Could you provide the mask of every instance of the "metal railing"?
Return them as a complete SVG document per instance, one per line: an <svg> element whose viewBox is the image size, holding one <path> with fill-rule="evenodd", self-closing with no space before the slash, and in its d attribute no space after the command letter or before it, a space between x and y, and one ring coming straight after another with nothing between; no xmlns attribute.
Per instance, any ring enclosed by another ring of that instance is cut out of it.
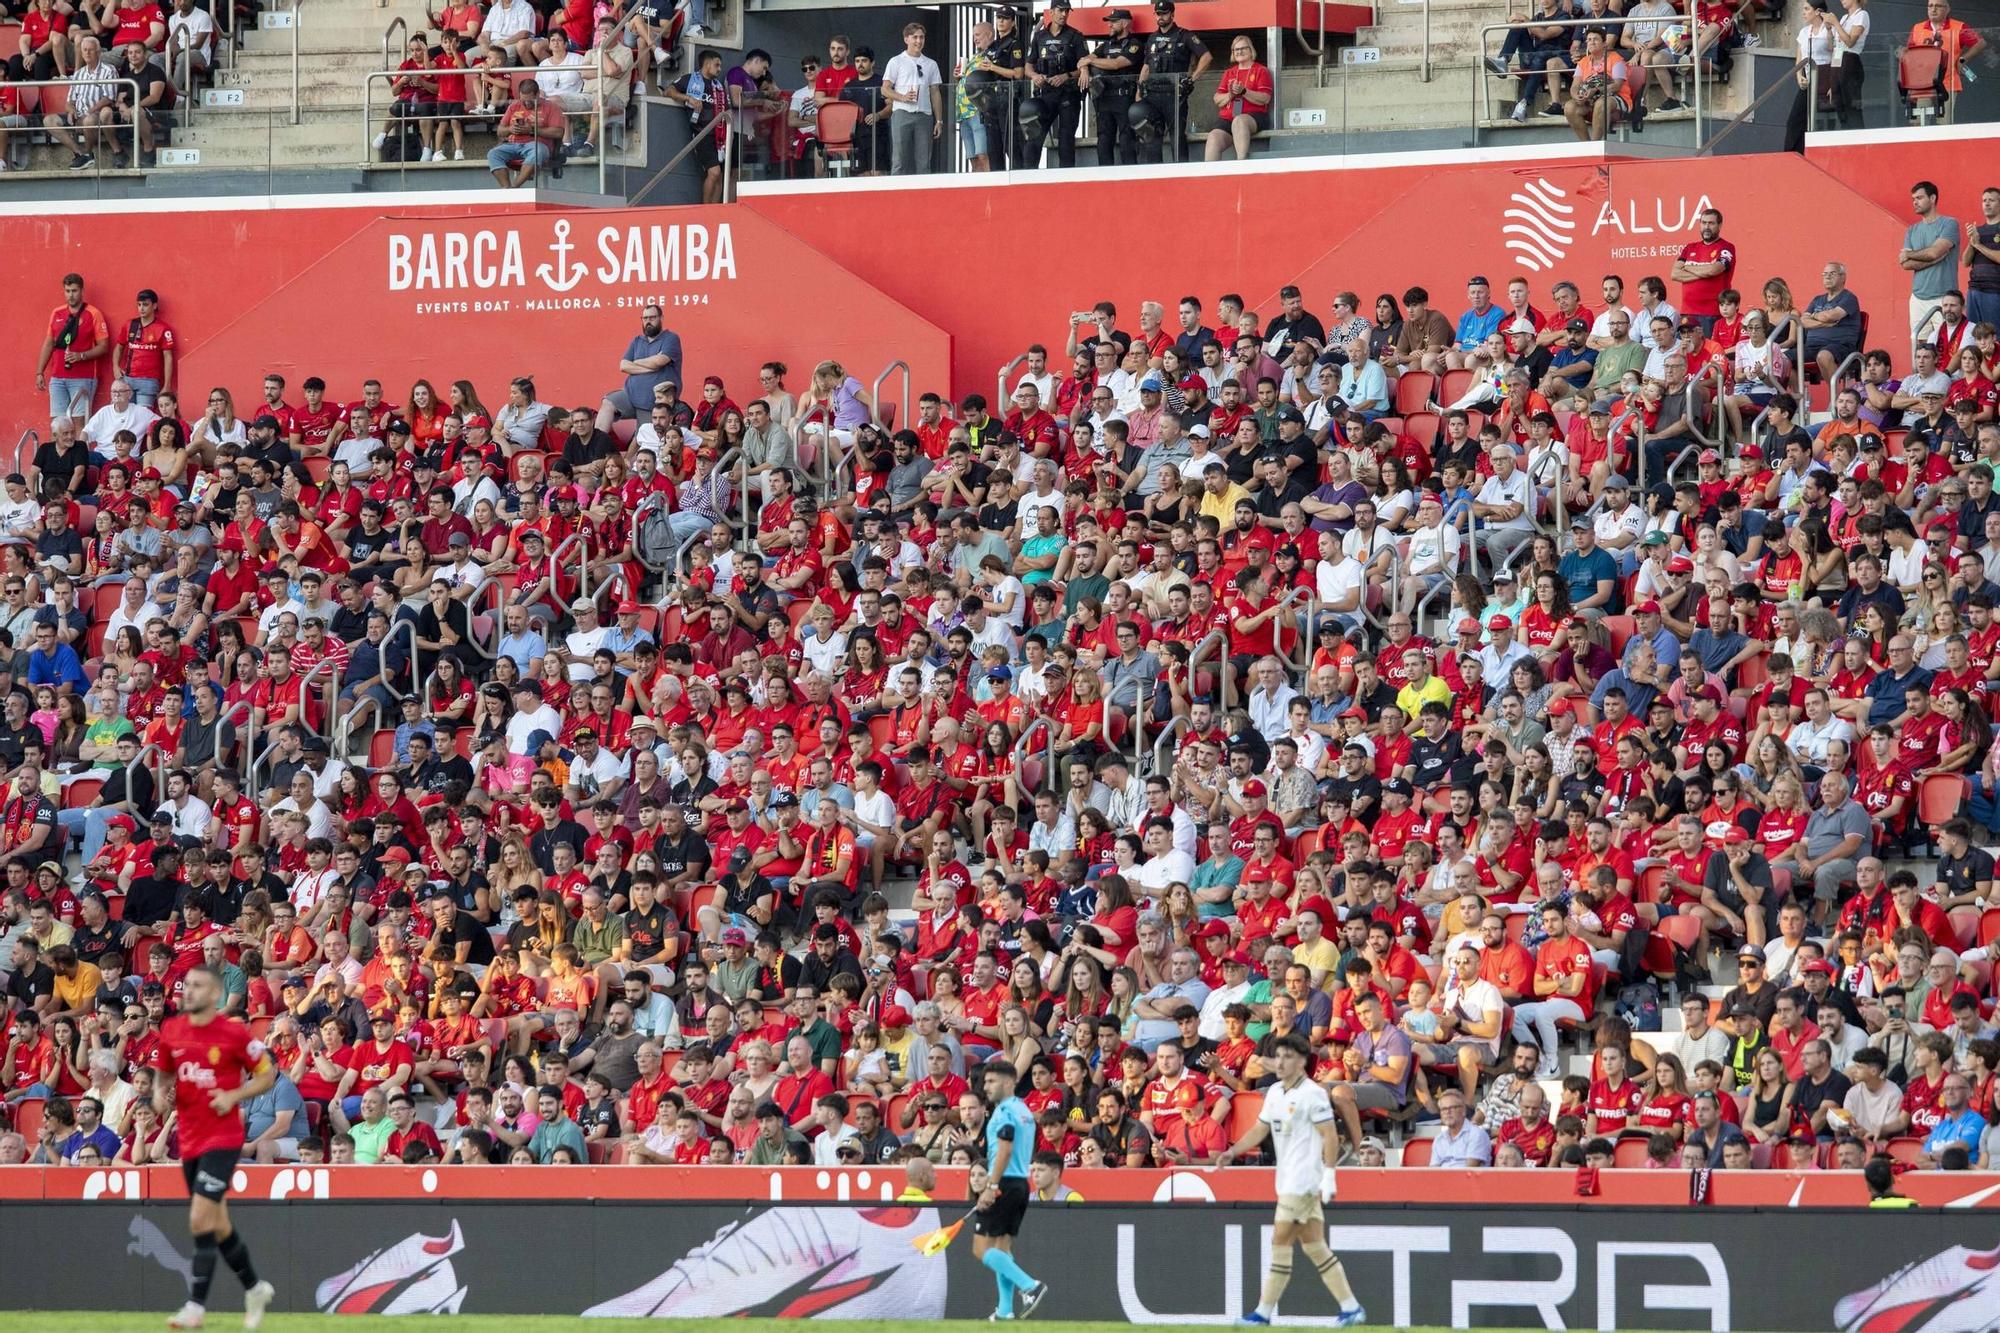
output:
<svg viewBox="0 0 2000 1333"><path fill-rule="evenodd" d="M1478 148L1480 127L1493 117L1491 86L1494 77L1484 64L1491 53L1490 40L1491 34L1510 32L1522 24L1504 22L1486 24L1480 27L1475 61L1475 80L1476 96L1472 114L1471 137L1473 146ZM1692 59L1688 73L1690 88L1688 104L1693 114L1694 150L1700 153L1703 143L1702 54ZM1538 16L1531 16L1524 21L1526 26L1578 30L1602 26L1608 18L1594 17L1541 21ZM1427 72L1429 64L1429 5L1425 3L1424 64ZM1617 84L1608 80L1604 95L1608 101L1623 101L1615 96ZM1615 127L1607 118L1605 132L1608 139ZM1574 81L1574 69L1566 69L1560 73ZM1642 82L1637 97L1643 98L1646 86ZM1652 70L1655 65L1638 62L1643 69ZM1522 70L1524 74L1533 75L1538 71ZM1628 68L1635 63L1627 60Z"/></svg>
<svg viewBox="0 0 2000 1333"><path fill-rule="evenodd" d="M1197 673L1213 647L1217 682L1217 695L1224 713L1229 711L1235 704L1235 687L1226 652L1227 638L1223 631L1217 629L1201 640L1190 654L1187 668L1190 694L1195 694Z"/></svg>
<svg viewBox="0 0 2000 1333"><path fill-rule="evenodd" d="M881 425L881 391L883 384L900 370L901 376L901 409L896 421L901 429L910 429L910 389L911 371L907 362L901 359L891 361L873 381L870 390L870 401L871 417L877 424Z"/></svg>
<svg viewBox="0 0 2000 1333"><path fill-rule="evenodd" d="M193 86L194 80L193 57L196 45L191 26L185 25L170 32L166 46L165 60L169 76L178 94L186 114L186 123L191 127L194 123L201 98L195 94Z"/></svg>
<svg viewBox="0 0 2000 1333"><path fill-rule="evenodd" d="M1700 423L1698 390L1703 380L1712 376L1716 382L1718 406L1722 392L1723 362L1712 361L1702 367L1700 372L1690 377L1684 389L1684 418L1688 423L1690 433L1704 445L1712 447L1717 443L1703 432ZM1643 479L1640 490L1643 495Z"/></svg>
<svg viewBox="0 0 2000 1333"><path fill-rule="evenodd" d="M26 475L31 469L34 457L38 453L40 441L38 429L31 427L23 431L15 446L13 463L10 471ZM37 488L31 488L31 493L39 493Z"/></svg>
<svg viewBox="0 0 2000 1333"><path fill-rule="evenodd" d="M361 123L361 165L365 168L374 166L375 114L372 97L376 84L434 72L390 69L362 74ZM571 111L558 106L564 118L564 134L569 134L569 120L589 116L597 134L609 140L604 131L604 82L599 64L586 64L574 67L591 96L591 111ZM450 117L427 115L423 119L447 121L462 125L491 121L496 130L505 111L492 116L471 114L469 103L467 110ZM607 143L597 143L593 161L597 172L597 193L607 192ZM490 72L504 73L511 81L516 75L534 77L540 67L520 66ZM293 120L298 123L296 52L296 21L293 38L295 51ZM477 83L483 71L470 67L461 74L470 86ZM544 174L554 176L553 163L537 169L537 180ZM400 134L400 122L409 117L392 115ZM398 162L403 169L423 163ZM392 97L388 101L392 109L401 99ZM562 143L573 142L566 137Z"/></svg>
<svg viewBox="0 0 2000 1333"><path fill-rule="evenodd" d="M1189 724L1188 717L1176 714L1162 727L1152 746L1152 775L1170 774L1172 767L1165 750Z"/></svg>
<svg viewBox="0 0 2000 1333"><path fill-rule="evenodd" d="M291 96L291 123L296 125L301 123L302 111L299 98L300 76L300 47L301 11L305 0L291 0L290 14Z"/></svg>
<svg viewBox="0 0 2000 1333"><path fill-rule="evenodd" d="M1032 720L1014 743L1013 760L1017 774L1024 772L1023 760L1032 756L1031 739L1039 732L1044 735L1042 788L1053 792L1058 790L1055 780L1056 765L1055 758L1056 728L1048 717L1039 717ZM1024 794L1032 797L1036 792L1027 790L1023 782Z"/></svg>
<svg viewBox="0 0 2000 1333"><path fill-rule="evenodd" d="M636 202L644 200L656 186L685 161L699 144L703 136L711 133L718 119L723 120L725 137L721 156L726 200L733 181L731 166L733 158L736 134L734 122L724 111L717 113L692 131L688 141L637 190L629 192L629 198Z"/></svg>
<svg viewBox="0 0 2000 1333"><path fill-rule="evenodd" d="M404 17L398 15L386 27L383 35L381 52L383 65L385 69L395 63L395 53L401 50L402 46L397 44L396 38L399 31L406 43L408 39L408 25Z"/></svg>
<svg viewBox="0 0 2000 1333"><path fill-rule="evenodd" d="M112 808L132 810L141 816L142 824L152 811L138 810L133 801L133 778L141 765L150 766L154 780L153 794L156 805L164 802L168 755L158 744L149 743L144 745L125 766L125 798ZM147 764L149 758L154 762Z"/></svg>
<svg viewBox="0 0 2000 1333"><path fill-rule="evenodd" d="M332 720L337 712L338 679L339 674L335 660L329 657L314 663L300 680L300 710L299 725L313 735L329 742ZM324 676L330 689L327 696L325 713L320 726L314 726L311 715L310 698L315 680Z"/></svg>
<svg viewBox="0 0 2000 1333"><path fill-rule="evenodd" d="M1028 358L1026 352L1018 355L999 370L996 379L996 398L992 406L994 416L1004 419L1006 412L1006 406L1011 400L1011 395L1006 382L1015 370L1026 362Z"/></svg>
<svg viewBox="0 0 2000 1333"><path fill-rule="evenodd" d="M815 403L805 412L799 415L792 424L795 446L809 437L807 426L816 422L819 428L812 468L807 471L816 484L822 499L834 491L838 467L834 455L837 445L832 433L835 428L835 416L829 403Z"/></svg>
<svg viewBox="0 0 2000 1333"><path fill-rule="evenodd" d="M137 163L139 151L139 127L136 118L132 123L120 124L115 121L100 125L70 125L65 129L87 148L94 136L106 136L114 145L121 139L129 139L131 147L130 161ZM114 88L110 101L114 105L122 101L136 109L141 100L137 81L125 76L102 81L104 85ZM80 86L70 79L8 81L7 88L19 90L62 89L66 107L69 94ZM98 174L106 169L101 156L93 154L95 160L90 170ZM39 123L40 114L48 114L48 108L42 106L37 114L29 116L30 121ZM52 136L53 131L38 131Z"/></svg>

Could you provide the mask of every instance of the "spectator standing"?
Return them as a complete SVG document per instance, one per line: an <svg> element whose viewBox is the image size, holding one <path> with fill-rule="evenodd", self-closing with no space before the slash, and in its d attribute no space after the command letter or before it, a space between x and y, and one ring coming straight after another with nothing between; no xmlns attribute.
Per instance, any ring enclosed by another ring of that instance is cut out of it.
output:
<svg viewBox="0 0 2000 1333"><path fill-rule="evenodd" d="M84 278L72 272L63 278L64 302L51 313L47 334L39 353L35 389L49 392L51 417L73 417L79 427L90 415L96 387L95 361L111 351L110 329L102 311L84 301ZM94 38L83 39L94 51Z"/></svg>
<svg viewBox="0 0 2000 1333"><path fill-rule="evenodd" d="M665 382L680 387L683 373L683 346L678 333L664 328L662 307L649 303L641 312L641 331L632 338L619 362L619 372L625 376L622 387L605 397L598 410L597 429L608 432L616 421L650 411L656 399L656 388Z"/></svg>
<svg viewBox="0 0 2000 1333"><path fill-rule="evenodd" d="M158 295L149 287L139 291L136 297L137 312L120 335L113 350L113 375L129 381L137 405L151 412L162 389L171 389L176 351L175 331L158 318Z"/></svg>
<svg viewBox="0 0 2000 1333"><path fill-rule="evenodd" d="M689 108L690 132L697 142L692 155L703 176L702 200L704 204L721 203L723 188L722 148L729 132L725 117L729 104L729 90L723 79L721 53L705 49L698 55L695 69L661 91L665 99Z"/></svg>
<svg viewBox="0 0 2000 1333"><path fill-rule="evenodd" d="M1719 210L1711 208L1702 211L1698 219L1698 238L1682 248L1671 270L1672 279L1682 284L1682 316L1695 320L1705 337L1710 336L1719 317L1719 296L1732 283L1736 259L1733 244L1721 236L1723 217Z"/></svg>
<svg viewBox="0 0 2000 1333"><path fill-rule="evenodd" d="M1132 14L1126 8L1113 8L1105 14L1107 33L1079 66L1079 86L1093 97L1097 138L1099 166L1132 165L1136 162L1136 142L1130 114L1137 88L1137 73L1144 61L1145 43L1131 31Z"/></svg>
<svg viewBox="0 0 2000 1333"><path fill-rule="evenodd" d="M987 159L991 170L1006 171L1011 163L1017 163L1020 150L1016 140L1018 110L1017 83L1026 77L1027 49L1012 8L1003 7L996 11L990 40L980 47L975 33L976 56L963 75L983 126Z"/></svg>
<svg viewBox="0 0 2000 1333"><path fill-rule="evenodd" d="M1069 0L1051 0L1046 21L1029 40L1027 68L1029 88L1021 110L1021 169L1033 169L1039 166L1044 140L1053 131L1057 167L1075 167L1075 137L1081 110L1079 70L1088 53L1083 36L1067 24L1071 10Z"/></svg>
<svg viewBox="0 0 2000 1333"><path fill-rule="evenodd" d="M941 134L944 121L942 78L937 63L924 53L926 32L922 24L911 22L903 28L904 49L884 65L882 88L884 97L891 103L891 129L892 175L924 175L930 165L933 145Z"/></svg>
<svg viewBox="0 0 2000 1333"><path fill-rule="evenodd" d="M1145 45L1145 62L1140 71L1138 99L1132 112L1142 162L1161 162L1163 143L1167 161L1187 161L1188 105L1193 84L1205 73L1214 58L1204 45L1176 23L1176 0L1154 0L1155 32Z"/></svg>
<svg viewBox="0 0 2000 1333"><path fill-rule="evenodd" d="M1939 310L1944 296L1957 288L1960 229L1955 219L1938 211L1939 187L1929 180L1920 180L1911 187L1912 207L1917 219L1906 231L1904 247L1899 251L1898 265L1911 273L1909 317L1912 348L1926 341L1927 327ZM1933 15L1949 9L1943 0L1929 0ZM1912 45L1921 45L1913 32Z"/></svg>
<svg viewBox="0 0 2000 1333"><path fill-rule="evenodd" d="M2000 328L2000 187L1987 187L1981 194L1982 221L1966 227L1964 249L1967 272L1965 286L1966 317L1973 326L1984 324Z"/></svg>

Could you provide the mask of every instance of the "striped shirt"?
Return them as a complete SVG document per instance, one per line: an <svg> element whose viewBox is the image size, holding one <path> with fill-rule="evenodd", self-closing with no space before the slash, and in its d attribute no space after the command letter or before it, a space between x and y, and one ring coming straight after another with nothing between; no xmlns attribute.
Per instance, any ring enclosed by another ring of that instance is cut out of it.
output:
<svg viewBox="0 0 2000 1333"><path fill-rule="evenodd" d="M69 103L72 114L79 117L89 113L112 99L117 91L116 82L120 76L117 67L101 61L95 66L77 69L70 77L72 85L69 95Z"/></svg>

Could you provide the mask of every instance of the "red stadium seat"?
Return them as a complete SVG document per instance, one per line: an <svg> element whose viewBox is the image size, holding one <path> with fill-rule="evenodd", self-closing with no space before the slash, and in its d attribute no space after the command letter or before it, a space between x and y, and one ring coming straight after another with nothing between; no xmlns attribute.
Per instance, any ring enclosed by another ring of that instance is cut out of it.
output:
<svg viewBox="0 0 2000 1333"><path fill-rule="evenodd" d="M1441 417L1435 412L1418 412L1405 418L1403 433L1427 450L1434 446L1441 430Z"/></svg>
<svg viewBox="0 0 2000 1333"><path fill-rule="evenodd" d="M1426 411L1435 394L1437 387L1437 377L1428 372L1417 370L1404 371L1398 379L1394 396L1394 409L1396 414L1405 417L1413 413Z"/></svg>
<svg viewBox="0 0 2000 1333"><path fill-rule="evenodd" d="M1441 408L1448 408L1464 396L1470 389L1475 378L1474 372L1467 370L1452 370L1445 373L1442 379L1440 390L1435 396ZM1475 438L1478 427L1474 425L1471 430Z"/></svg>
<svg viewBox="0 0 2000 1333"><path fill-rule="evenodd" d="M1905 1136L1892 1139L1885 1145L1884 1149L1894 1162L1915 1166L1923 1150L1923 1139L1919 1137Z"/></svg>
<svg viewBox="0 0 2000 1333"><path fill-rule="evenodd" d="M393 766L395 755L394 746L395 736L393 731L382 730L374 733L370 738L369 767L377 769Z"/></svg>
<svg viewBox="0 0 2000 1333"><path fill-rule="evenodd" d="M1433 1142L1430 1138L1412 1138L1403 1145L1401 1165L1407 1168L1419 1168L1429 1166L1432 1158Z"/></svg>
<svg viewBox="0 0 2000 1333"><path fill-rule="evenodd" d="M1622 1138L1614 1144L1614 1167L1630 1169L1644 1168L1647 1161L1647 1140L1635 1138Z"/></svg>
<svg viewBox="0 0 2000 1333"><path fill-rule="evenodd" d="M1233 1143L1240 1139L1256 1121L1264 1103L1264 1094L1256 1092L1244 1092L1236 1095L1232 1100L1228 1116L1227 1137Z"/></svg>
<svg viewBox="0 0 2000 1333"><path fill-rule="evenodd" d="M1957 816L1968 798L1970 783L1960 774L1938 773L1924 779L1918 791L1917 816L1919 822L1927 826L1943 823Z"/></svg>
<svg viewBox="0 0 2000 1333"><path fill-rule="evenodd" d="M1742 661L1737 668L1737 683L1740 688L1753 689L1763 685L1769 681L1768 654L1760 653Z"/></svg>
<svg viewBox="0 0 2000 1333"><path fill-rule="evenodd" d="M316 483L324 483L329 475L333 459L326 455L313 455L301 460L310 478Z"/></svg>
<svg viewBox="0 0 2000 1333"><path fill-rule="evenodd" d="M1612 656L1620 658L1627 643L1636 632L1636 620L1632 615L1605 615L1600 623L1608 634Z"/></svg>
<svg viewBox="0 0 2000 1333"><path fill-rule="evenodd" d="M89 806L98 796L104 785L104 778L84 777L70 783L62 789L63 803L64 807L70 809L80 809Z"/></svg>
<svg viewBox="0 0 2000 1333"><path fill-rule="evenodd" d="M29 1098L16 1103L13 1108L12 1121L14 1130L22 1135L31 1146L35 1143L44 1119L45 1101L39 1098Z"/></svg>
<svg viewBox="0 0 2000 1333"><path fill-rule="evenodd" d="M1989 907L1982 914L1979 920L1977 932L1977 943L1983 946L2000 936L2000 907Z"/></svg>
<svg viewBox="0 0 2000 1333"><path fill-rule="evenodd" d="M636 418L631 419L621 419L613 423L612 432L613 437L617 444L622 447L629 446L636 436L639 424Z"/></svg>

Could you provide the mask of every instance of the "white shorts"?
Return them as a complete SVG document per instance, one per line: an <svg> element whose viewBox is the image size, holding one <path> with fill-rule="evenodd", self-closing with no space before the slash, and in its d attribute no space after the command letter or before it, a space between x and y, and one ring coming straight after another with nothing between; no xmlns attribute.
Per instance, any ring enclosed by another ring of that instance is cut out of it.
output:
<svg viewBox="0 0 2000 1333"><path fill-rule="evenodd" d="M1324 1208L1318 1193L1308 1194L1281 1194L1277 1196L1275 1219L1277 1223L1300 1223L1324 1220Z"/></svg>

